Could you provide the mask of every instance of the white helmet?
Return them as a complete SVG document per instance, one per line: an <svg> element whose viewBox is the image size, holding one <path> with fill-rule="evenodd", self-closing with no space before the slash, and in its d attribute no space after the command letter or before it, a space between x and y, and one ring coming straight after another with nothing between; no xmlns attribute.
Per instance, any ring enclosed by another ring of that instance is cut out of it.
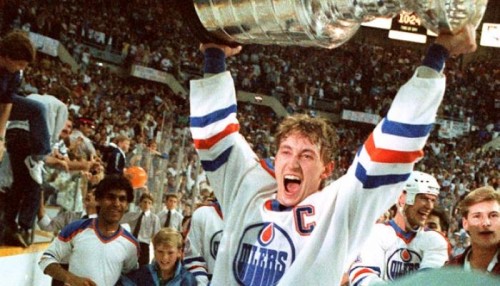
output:
<svg viewBox="0 0 500 286"><path fill-rule="evenodd" d="M405 188L406 194L406 205L413 205L415 201L416 194L429 194L437 196L439 195L440 187L436 179L431 175L423 172L417 171L413 171L410 176L406 182Z"/></svg>

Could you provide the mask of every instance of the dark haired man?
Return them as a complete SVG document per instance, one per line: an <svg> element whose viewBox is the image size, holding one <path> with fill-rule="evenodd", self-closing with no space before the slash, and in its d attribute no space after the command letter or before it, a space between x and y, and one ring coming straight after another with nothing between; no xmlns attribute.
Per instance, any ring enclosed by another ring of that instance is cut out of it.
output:
<svg viewBox="0 0 500 286"><path fill-rule="evenodd" d="M121 227L120 222L128 205L133 199L133 189L128 179L122 176L112 175L104 178L96 188L95 195L99 210L97 218L75 221L64 228L43 254L39 262L42 271L46 274L69 285L114 285L118 280L121 273L126 273L137 267L139 248L139 244L132 234ZM69 271L65 270L59 265L63 262L69 263Z"/></svg>

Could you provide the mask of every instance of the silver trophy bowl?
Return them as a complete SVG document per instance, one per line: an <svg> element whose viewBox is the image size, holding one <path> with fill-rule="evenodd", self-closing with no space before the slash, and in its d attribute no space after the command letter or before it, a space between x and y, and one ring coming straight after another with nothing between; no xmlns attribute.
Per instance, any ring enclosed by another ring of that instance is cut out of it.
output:
<svg viewBox="0 0 500 286"><path fill-rule="evenodd" d="M413 12L419 16L424 27L436 33L443 31L454 33L460 30L465 24L470 23L478 26L485 12L488 0L181 0L181 10L186 22L202 42L218 42L231 45L246 44L263 44L313 46L328 48L335 48L349 40L357 31L362 23L370 21L378 17L391 18L404 11Z"/></svg>

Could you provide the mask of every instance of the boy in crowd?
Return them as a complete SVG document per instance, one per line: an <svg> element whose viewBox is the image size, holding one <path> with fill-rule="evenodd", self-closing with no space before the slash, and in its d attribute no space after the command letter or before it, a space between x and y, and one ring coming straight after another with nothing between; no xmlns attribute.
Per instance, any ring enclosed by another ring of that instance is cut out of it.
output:
<svg viewBox="0 0 500 286"><path fill-rule="evenodd" d="M171 228L163 228L153 237L154 257L154 262L150 264L144 265L137 270L121 277L117 285L130 286L161 286L165 285L172 286L193 286L198 285L193 275L181 263L183 255L183 237L179 232Z"/></svg>

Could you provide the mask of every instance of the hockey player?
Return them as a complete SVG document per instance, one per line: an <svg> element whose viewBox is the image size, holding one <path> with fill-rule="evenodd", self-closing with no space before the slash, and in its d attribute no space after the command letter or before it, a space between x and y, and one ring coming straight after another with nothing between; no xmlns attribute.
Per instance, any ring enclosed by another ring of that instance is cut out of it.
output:
<svg viewBox="0 0 500 286"><path fill-rule="evenodd" d="M398 202L398 211L393 219L384 224L377 224L370 235L355 263L351 267L349 274L351 285L371 285L385 281L391 281L417 270L427 268L441 268L448 259L449 244L441 233L425 228L426 219L431 212L438 197L440 188L435 178L427 173L414 171L411 175Z"/></svg>
<svg viewBox="0 0 500 286"><path fill-rule="evenodd" d="M187 269L194 275L199 285L208 285L213 272L218 249L222 235L222 230L224 225L222 212L219 203L216 201L208 205L197 208L194 212L192 216L190 228L187 235L185 251L184 264Z"/></svg>
<svg viewBox="0 0 500 286"><path fill-rule="evenodd" d="M225 70L225 57L236 54L242 49L212 44L203 44L200 49L205 55L205 75L210 76L200 80L191 81L190 100L192 136L204 168L224 212L224 234L219 246L212 285L284 285L323 284L338 285L349 264L355 259L367 233L371 231L377 218L396 200L416 161L423 155L422 151L429 134L445 89L445 76L441 73L447 56L475 51L475 27L468 26L456 35L439 34L435 45L431 46L422 67L418 68L411 80L400 89L386 117L375 129L360 149L346 175L325 187L325 181L333 169L332 156L335 150L335 130L323 120L302 115L289 117L282 122L275 140L278 148L275 158L275 179L263 168L249 145L238 132L239 126L236 115L236 94L231 74Z"/></svg>
<svg viewBox="0 0 500 286"><path fill-rule="evenodd" d="M138 259L138 254L140 250L137 240L119 224L129 203L133 201L133 189L128 179L122 176L112 175L104 178L96 188L95 196L99 209L97 218L76 221L64 227L58 236L44 252L39 261L39 265L44 274L48 275L55 279L63 282L67 285L115 285L119 278L121 273L127 273L137 267ZM63 262L69 262L69 270L65 270L59 265Z"/></svg>

